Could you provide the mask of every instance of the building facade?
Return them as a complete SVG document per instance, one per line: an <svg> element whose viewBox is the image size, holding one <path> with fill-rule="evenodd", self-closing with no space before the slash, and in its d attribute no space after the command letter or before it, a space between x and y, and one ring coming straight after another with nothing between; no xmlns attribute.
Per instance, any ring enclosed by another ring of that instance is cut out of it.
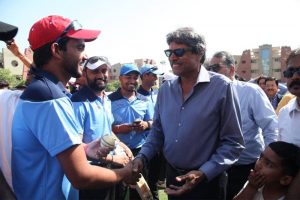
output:
<svg viewBox="0 0 300 200"><path fill-rule="evenodd" d="M260 48L249 50L244 50L241 56L235 56L237 68L236 73L241 77L248 81L249 80L257 77L261 75L269 76L274 77L281 82L286 82L282 72L286 69L286 61L288 56L291 51L291 47L286 46L278 47L272 47L272 45L264 44L258 47Z"/></svg>

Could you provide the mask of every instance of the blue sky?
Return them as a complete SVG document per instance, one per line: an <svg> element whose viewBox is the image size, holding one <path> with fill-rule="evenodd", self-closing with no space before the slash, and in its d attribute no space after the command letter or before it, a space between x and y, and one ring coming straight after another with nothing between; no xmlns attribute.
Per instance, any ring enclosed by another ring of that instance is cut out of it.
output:
<svg viewBox="0 0 300 200"><path fill-rule="evenodd" d="M34 22L48 15L55 14L78 20L84 28L93 29L99 29L103 32L95 42L87 43L86 51L89 56L98 55L107 56L113 64L119 62L131 62L136 58L152 58L158 62L167 60L163 52L168 47L165 40L166 34L182 26L191 26L206 37L208 57L218 50L226 50L234 54L241 54L242 50L256 48L260 45L269 44L276 46L290 46L294 48L300 47L300 39L299 16L300 0L254 0L250 1L240 0L120 0L23 0L0 0L1 13L0 20L18 26L19 30L16 40L22 49L29 46L27 39L29 30ZM6 46L1 42L0 49Z"/></svg>

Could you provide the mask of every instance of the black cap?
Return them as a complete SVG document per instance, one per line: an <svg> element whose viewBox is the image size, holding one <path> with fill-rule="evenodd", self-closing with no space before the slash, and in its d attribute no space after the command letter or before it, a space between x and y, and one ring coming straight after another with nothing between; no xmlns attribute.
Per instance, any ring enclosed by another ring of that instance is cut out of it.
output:
<svg viewBox="0 0 300 200"><path fill-rule="evenodd" d="M4 41L8 41L13 39L16 35L18 31L18 28L17 27L0 21L0 40Z"/></svg>

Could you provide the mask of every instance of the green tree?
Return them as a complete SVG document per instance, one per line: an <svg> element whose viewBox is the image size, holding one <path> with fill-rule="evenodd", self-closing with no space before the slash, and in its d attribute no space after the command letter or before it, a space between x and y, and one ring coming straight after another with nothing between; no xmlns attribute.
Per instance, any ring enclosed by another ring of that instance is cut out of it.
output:
<svg viewBox="0 0 300 200"><path fill-rule="evenodd" d="M119 81L115 80L116 81L113 81L107 84L106 91L108 92L112 92L116 91L119 87L120 85Z"/></svg>
<svg viewBox="0 0 300 200"><path fill-rule="evenodd" d="M9 88L15 88L15 87L24 83L24 81L20 76L12 75L10 71L10 70L2 68L0 68L0 80L4 80L8 82L9 84Z"/></svg>

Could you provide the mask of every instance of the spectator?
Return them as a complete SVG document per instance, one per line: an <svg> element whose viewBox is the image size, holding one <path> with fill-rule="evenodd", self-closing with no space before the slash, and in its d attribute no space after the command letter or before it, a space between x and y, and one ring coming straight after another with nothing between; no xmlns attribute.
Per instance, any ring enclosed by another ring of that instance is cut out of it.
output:
<svg viewBox="0 0 300 200"><path fill-rule="evenodd" d="M119 79L120 83L120 88L116 91L110 94L109 97L112 102L112 112L115 120L113 123L113 131L121 141L127 145L131 150L134 156L139 152L146 139L148 132L147 130L151 127L153 114L151 112L150 103L146 101L139 99L137 95L136 90L138 84L138 80L140 73L138 69L135 65L130 64L126 64L121 67ZM130 190L130 199L139 199L138 193L134 190ZM144 177L148 177L147 176L146 172L143 172Z"/></svg>
<svg viewBox="0 0 300 200"><path fill-rule="evenodd" d="M136 173L132 174L132 168L131 163L124 168L112 170L96 166L89 165L87 161L87 156L91 158L97 159L108 153L109 149L100 147L99 141L94 141L86 145L81 143L80 136L82 130L78 127L72 105L65 87L71 76L78 77L81 75L82 65L86 59L85 52L85 43L96 39L100 31L83 29L78 22L60 16L53 15L44 18L36 22L30 30L29 37L29 41L31 48L34 52L33 57L36 68L35 77L31 83L22 94L15 112L13 121L12 134L13 149L12 150L12 169L13 185L17 199L63 199L68 198L69 194L64 194L63 191L67 191L66 188L62 188L64 173L75 188L103 188L111 186L123 180L133 184L137 179Z"/></svg>
<svg viewBox="0 0 300 200"><path fill-rule="evenodd" d="M150 112L154 114L154 109L156 102L158 90L153 88L156 84L159 75L160 76L164 74L163 72L162 72L156 67L152 65L147 64L147 65L142 66L140 70L141 85L139 87L137 91L137 96L142 100L149 102L151 106L149 107L153 110ZM148 179L148 183L154 198L158 200L158 192L157 187L156 185L159 179L160 171L161 170L165 171L164 170L164 159L161 153L161 152L154 157L153 157L149 163ZM150 117L153 118L153 116Z"/></svg>
<svg viewBox="0 0 300 200"><path fill-rule="evenodd" d="M73 94L71 100L72 100L76 118L77 118L83 130L83 143L89 143L105 135L112 135L112 124L114 120L111 110L111 103L106 95L105 90L108 78L108 72L110 65L106 57L93 56L86 61L84 66L82 78L85 78L87 84L80 89L77 93ZM100 162L92 160L92 164L110 168L112 164L119 167L125 166L128 163L132 156L131 151L122 143L118 143L124 148L123 150L128 154L117 155L109 154ZM108 189L102 190L80 190L80 199L104 199L108 195L115 195L110 193ZM112 187L111 190L115 190Z"/></svg>
<svg viewBox="0 0 300 200"><path fill-rule="evenodd" d="M280 141L271 143L264 151L256 163L254 170L252 170L248 181L245 186L241 191L233 200L247 200L270 199L276 199L281 200L285 199L289 186L296 175L299 168L297 158L299 151L299 147L289 143Z"/></svg>
<svg viewBox="0 0 300 200"><path fill-rule="evenodd" d="M300 89L300 49L294 49L290 54L287 60L287 70L283 72L286 79L287 77L287 86L290 93L296 96L296 97L290 100L288 104L281 109L279 113L279 140L289 142L300 146Z"/></svg>
<svg viewBox="0 0 300 200"><path fill-rule="evenodd" d="M279 88L278 87L278 80L276 78L272 77L268 77L265 81L266 87L265 91L275 111L277 107L279 102L281 101L282 97L282 95L278 93Z"/></svg>
<svg viewBox="0 0 300 200"><path fill-rule="evenodd" d="M249 175L250 171L254 166L261 153L269 143L276 141L278 136L278 124L277 117L272 106L263 90L255 84L239 81L235 79L235 61L232 55L225 51L221 51L214 54L211 60L209 68L218 73L225 75L233 81L233 87L237 93L241 110L242 127L242 131L245 143L245 149L241 154L238 161L231 167L227 170L228 176L227 195L227 199L231 199L241 190Z"/></svg>
<svg viewBox="0 0 300 200"><path fill-rule="evenodd" d="M191 28L181 28L167 35L167 42L170 48L164 52L169 59L173 72L179 77L170 81L166 81L160 88L155 109L154 122L149 135L138 156L134 161L134 170L142 170L156 153L162 150L167 162L166 174L167 180L167 186L166 191L169 200L174 199L225 199L224 192L225 184L222 180L224 171L231 165L236 162L243 148L243 140L240 125L240 117L239 108L236 97L233 92L230 80L223 76L215 73L208 72L202 65L205 59L206 45L202 36L197 33Z"/></svg>

